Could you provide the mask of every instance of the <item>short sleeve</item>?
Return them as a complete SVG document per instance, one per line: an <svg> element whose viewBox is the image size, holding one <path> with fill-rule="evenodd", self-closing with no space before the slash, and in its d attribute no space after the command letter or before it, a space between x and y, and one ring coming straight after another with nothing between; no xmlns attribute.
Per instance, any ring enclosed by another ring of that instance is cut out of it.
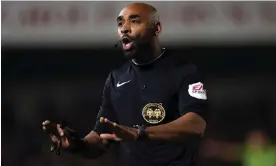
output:
<svg viewBox="0 0 276 166"><path fill-rule="evenodd" d="M99 134L104 133L109 133L108 129L100 123L100 118L103 117L107 118L112 121L115 122L117 122L117 116L114 109L112 105L111 98L111 78L111 72L106 80L103 90L102 97L101 105L96 119L96 123L93 130L94 131Z"/></svg>
<svg viewBox="0 0 276 166"><path fill-rule="evenodd" d="M206 120L207 114L207 95L206 90L204 86L204 81L202 77L195 66L190 66L192 67L185 68L187 69L185 73L186 73L182 78L178 88L179 106L179 110L181 115L185 115L187 113L192 112L196 113L204 119Z"/></svg>

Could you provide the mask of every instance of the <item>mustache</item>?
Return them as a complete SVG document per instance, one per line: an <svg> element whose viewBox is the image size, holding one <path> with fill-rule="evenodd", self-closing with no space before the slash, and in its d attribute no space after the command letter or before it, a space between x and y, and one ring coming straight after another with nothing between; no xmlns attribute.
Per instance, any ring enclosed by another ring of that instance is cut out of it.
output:
<svg viewBox="0 0 276 166"><path fill-rule="evenodd" d="M126 34L127 35L123 35L121 38L121 41L123 38L127 38L133 41L135 40L135 38L130 36Z"/></svg>

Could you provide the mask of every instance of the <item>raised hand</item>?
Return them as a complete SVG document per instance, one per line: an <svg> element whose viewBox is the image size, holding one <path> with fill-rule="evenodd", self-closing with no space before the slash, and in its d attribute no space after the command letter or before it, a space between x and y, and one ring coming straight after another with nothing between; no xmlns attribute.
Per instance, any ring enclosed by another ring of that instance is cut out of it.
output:
<svg viewBox="0 0 276 166"><path fill-rule="evenodd" d="M101 117L100 119L100 123L107 126L113 133L114 134L104 133L99 136L103 139L118 141L129 141L136 140L138 136L138 130L135 128L125 126L121 125L118 124L107 119L108 118Z"/></svg>
<svg viewBox="0 0 276 166"><path fill-rule="evenodd" d="M70 140L71 140L70 136L67 134L65 134L65 131L61 128L61 124L56 124L58 123L51 122L48 120L47 120L42 123L42 127L44 131L45 132L49 134L50 138L53 143L51 147L51 151L61 148L65 149L69 148L70 144ZM59 154L60 153L58 149L57 154Z"/></svg>

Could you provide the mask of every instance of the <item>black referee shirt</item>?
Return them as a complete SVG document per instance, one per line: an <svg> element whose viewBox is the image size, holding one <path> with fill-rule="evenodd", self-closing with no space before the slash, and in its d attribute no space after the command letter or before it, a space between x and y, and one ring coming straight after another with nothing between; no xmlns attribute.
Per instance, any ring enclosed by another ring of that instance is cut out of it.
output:
<svg viewBox="0 0 276 166"><path fill-rule="evenodd" d="M194 112L206 119L206 92L203 86L203 81L196 66L189 62L178 58L172 53L166 50L157 60L145 65L138 65L130 61L110 73L106 81L103 92L102 103L94 130L99 134L109 131L102 126L99 122L99 117L105 117L122 125L128 126L139 125L152 126L167 123L173 121L189 112ZM123 157L123 165L130 166L194 166L196 161L198 146L198 142L194 143L173 142L152 140L147 142L134 141L132 142L121 142Z"/></svg>

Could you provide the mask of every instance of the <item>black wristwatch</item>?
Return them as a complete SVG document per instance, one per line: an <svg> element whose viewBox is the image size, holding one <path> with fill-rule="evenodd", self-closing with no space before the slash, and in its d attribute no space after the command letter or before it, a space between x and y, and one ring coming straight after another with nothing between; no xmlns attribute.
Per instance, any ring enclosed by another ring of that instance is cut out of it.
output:
<svg viewBox="0 0 276 166"><path fill-rule="evenodd" d="M138 129L138 138L137 136L136 140L147 140L148 138L148 136L145 130L147 128L145 126L141 125L142 126L136 125L133 126L133 127Z"/></svg>

